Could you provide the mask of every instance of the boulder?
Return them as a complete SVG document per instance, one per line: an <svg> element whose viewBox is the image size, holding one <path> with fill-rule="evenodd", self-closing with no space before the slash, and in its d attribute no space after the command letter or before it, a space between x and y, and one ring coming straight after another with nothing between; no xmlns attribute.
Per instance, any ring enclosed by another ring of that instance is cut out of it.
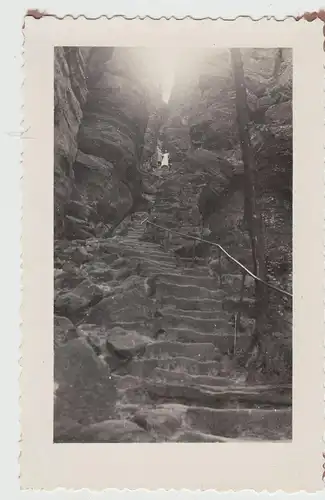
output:
<svg viewBox="0 0 325 500"><path fill-rule="evenodd" d="M71 256L71 259L77 264L82 264L86 262L90 259L90 256L84 247L80 247L76 249Z"/></svg>
<svg viewBox="0 0 325 500"><path fill-rule="evenodd" d="M127 277L131 270L126 270L127 272L119 277L125 279L121 283L121 285L115 288L114 292L94 306L89 312L88 321L95 324L109 326L114 322L137 321L146 321L151 319L151 312L153 306L148 298L145 296L144 289L136 288L132 287L132 280L133 276ZM136 283L140 283L139 279L135 278ZM143 288L143 279L141 282Z"/></svg>
<svg viewBox="0 0 325 500"><path fill-rule="evenodd" d="M54 344L56 348L62 345L67 343L68 341L73 339L78 338L78 334L76 328L73 324L68 318L56 315L54 315Z"/></svg>
<svg viewBox="0 0 325 500"><path fill-rule="evenodd" d="M90 214L90 208L87 204L80 202L82 201L71 200L66 206L66 214L70 216L75 217L82 220L87 220Z"/></svg>
<svg viewBox="0 0 325 500"><path fill-rule="evenodd" d="M135 331L127 331L120 327L115 327L108 333L106 343L107 354L110 355L127 358L131 358L135 356L144 352L146 348L146 346L152 342L151 338L139 334Z"/></svg>
<svg viewBox="0 0 325 500"><path fill-rule="evenodd" d="M109 370L107 366L94 352L88 344L86 340L81 338L72 340L55 350L54 361L54 379L56 386L54 412L54 419L58 429L62 421L61 432L64 430L64 419L67 418L79 424L85 425L111 418L114 414L114 410L116 401L116 388L110 376Z"/></svg>
<svg viewBox="0 0 325 500"><path fill-rule="evenodd" d="M128 420L108 420L82 428L79 434L78 442L89 443L121 443L154 442L154 437L135 423Z"/></svg>
<svg viewBox="0 0 325 500"><path fill-rule="evenodd" d="M287 101L272 106L265 112L266 123L274 125L288 125L292 124L292 101Z"/></svg>
<svg viewBox="0 0 325 500"><path fill-rule="evenodd" d="M78 325L77 329L78 335L86 340L91 346L94 350L97 355L104 354L106 350L105 345L107 337L108 332L106 328L97 326L93 324L83 323Z"/></svg>
<svg viewBox="0 0 325 500"><path fill-rule="evenodd" d="M172 436L176 431L182 427L182 424L186 414L186 406L175 404L171 404L169 405L162 405L155 408L143 408L138 410L133 417L132 420L143 428L150 432L154 431L158 436L166 438Z"/></svg>
<svg viewBox="0 0 325 500"><path fill-rule="evenodd" d="M93 227L84 220L68 215L66 215L65 220L65 234L68 239L85 239L92 238L94 235L93 231Z"/></svg>
<svg viewBox="0 0 325 500"><path fill-rule="evenodd" d="M106 281L104 282L111 281L114 277L114 272L109 265L108 265L100 258L96 258L86 265L85 268L89 277L97 281Z"/></svg>
<svg viewBox="0 0 325 500"><path fill-rule="evenodd" d="M64 315L70 318L75 318L78 313L84 311L86 307L89 307L98 302L103 297L103 293L101 289L97 286L93 284L90 280L86 279L79 284L76 288L71 291L63 292L55 301L55 309L58 314Z"/></svg>

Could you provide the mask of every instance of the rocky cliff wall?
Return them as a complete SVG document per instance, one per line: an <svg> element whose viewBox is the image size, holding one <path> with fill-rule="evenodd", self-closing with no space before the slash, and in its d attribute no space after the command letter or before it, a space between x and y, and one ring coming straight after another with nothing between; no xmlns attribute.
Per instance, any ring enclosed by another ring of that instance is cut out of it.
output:
<svg viewBox="0 0 325 500"><path fill-rule="evenodd" d="M195 213L192 199L196 198L196 206L201 214L201 222L212 231L211 238L220 244L242 263L252 270L252 260L249 237L244 222L243 165L237 125L234 82L229 51L203 50L188 71L181 70L177 76L169 105L169 118L164 128L165 139L170 144L172 159L181 160L182 169L173 181L186 195L187 207L180 205L180 210L186 214ZM292 54L290 49L250 49L242 51L247 97L251 122L249 127L257 171L257 198L264 224L268 281L292 293ZM265 341L265 351L269 353L268 360L271 365L273 358L277 370L286 372L290 378L291 357L290 345L292 332L290 303L285 297L270 292L267 331L269 336ZM179 220L178 228L186 228L186 232L199 229L197 221L185 215ZM222 267L224 273L234 272L234 266L225 260Z"/></svg>
<svg viewBox="0 0 325 500"><path fill-rule="evenodd" d="M143 186L139 166L142 156L149 117L155 115L155 109L159 101L156 90L146 72L145 57L141 57L141 51L127 48L60 48L56 48L54 92L55 105L54 118L55 134L54 138L55 150L55 233L57 237L78 238L85 238L96 235L117 224L131 210L141 209L144 202L142 195Z"/></svg>
<svg viewBox="0 0 325 500"><path fill-rule="evenodd" d="M231 241L235 249L242 233L243 206L238 206L240 194L243 188L243 167L237 125L234 82L229 50L208 49L198 53L192 70L183 66L176 78L175 84L169 104L169 118L164 128L164 134L172 149L171 153L187 162L187 171L192 172L191 179L192 187L195 192L199 191L197 202L205 222L223 241ZM280 238L284 239L284 245L291 246L292 136L292 54L290 49L247 49L242 52L248 103L251 121L250 130L257 165L258 195L260 206L265 220L268 251L272 260L277 259L276 250ZM225 227L229 234L225 239ZM237 258L242 256L239 250Z"/></svg>
<svg viewBox="0 0 325 500"><path fill-rule="evenodd" d="M87 61L90 51L73 48L55 47L54 68L54 173L55 231L59 235L63 230L64 212L65 204L70 199L73 183L73 165L77 152L78 147L77 142L77 136L83 114L82 111L86 101L88 92L87 83Z"/></svg>

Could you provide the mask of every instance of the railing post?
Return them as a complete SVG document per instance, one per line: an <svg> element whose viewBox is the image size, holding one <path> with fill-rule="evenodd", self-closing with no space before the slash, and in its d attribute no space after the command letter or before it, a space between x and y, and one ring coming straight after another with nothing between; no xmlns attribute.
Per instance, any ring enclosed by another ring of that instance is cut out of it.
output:
<svg viewBox="0 0 325 500"><path fill-rule="evenodd" d="M218 248L218 263L219 281L219 285L221 289L223 285L222 280L222 268L221 261L222 253L220 248Z"/></svg>
<svg viewBox="0 0 325 500"><path fill-rule="evenodd" d="M242 309L241 309L242 307L244 295L245 287L246 273L244 270L242 273L242 280L240 293L240 297L238 305L239 306L238 309L237 322L240 324Z"/></svg>

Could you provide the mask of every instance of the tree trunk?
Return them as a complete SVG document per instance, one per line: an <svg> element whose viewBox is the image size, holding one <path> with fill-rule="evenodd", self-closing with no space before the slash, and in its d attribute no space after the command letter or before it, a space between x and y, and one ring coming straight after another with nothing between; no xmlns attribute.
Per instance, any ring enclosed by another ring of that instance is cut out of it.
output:
<svg viewBox="0 0 325 500"><path fill-rule="evenodd" d="M263 222L258 209L256 198L256 169L254 155L249 132L249 117L242 59L240 49L231 49L231 56L236 92L236 105L238 128L244 167L245 220L251 242L253 269L253 273L258 277L265 280L266 276L264 235ZM256 309L258 312L256 319L255 329L250 350L258 347L261 355L261 349L263 350L261 342L265 328L266 318L266 312L268 304L268 291L265 285L264 285L256 279L255 284Z"/></svg>

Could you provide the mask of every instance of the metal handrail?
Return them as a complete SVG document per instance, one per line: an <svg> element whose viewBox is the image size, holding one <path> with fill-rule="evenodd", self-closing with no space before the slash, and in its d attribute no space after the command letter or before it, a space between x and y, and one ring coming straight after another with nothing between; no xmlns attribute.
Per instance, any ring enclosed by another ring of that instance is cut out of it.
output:
<svg viewBox="0 0 325 500"><path fill-rule="evenodd" d="M183 238L188 238L206 243L218 248L227 258L233 262L244 271L253 278L253 279L262 283L266 286L278 292L291 298L294 296L290 293L266 282L257 276L253 273L237 260L233 257L220 245L216 243L205 240L201 238L186 234L182 233L181 232L164 227L150 221L147 217L140 223L142 224L145 222L164 230L185 237Z"/></svg>

